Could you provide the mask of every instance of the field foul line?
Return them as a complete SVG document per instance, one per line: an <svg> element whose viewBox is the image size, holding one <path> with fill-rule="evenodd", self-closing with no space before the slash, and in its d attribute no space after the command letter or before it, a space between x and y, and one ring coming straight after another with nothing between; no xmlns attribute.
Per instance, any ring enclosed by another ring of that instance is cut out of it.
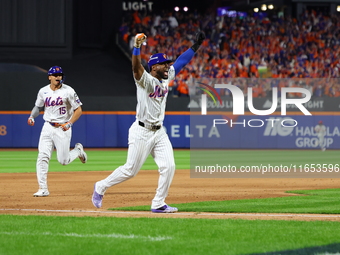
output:
<svg viewBox="0 0 340 255"><path fill-rule="evenodd" d="M272 214L258 213L260 214L254 213L194 213L176 212L175 215L181 215L185 216L190 215L195 216L193 215L206 216L229 216L262 217L291 217L324 218L340 218L340 215L331 215L323 214L325 215L305 214ZM103 211L81 210L59 210L37 209L12 209L0 208L0 211L19 211L42 212L49 212L72 213L82 213L117 214L140 214L142 215L149 214L152 212L124 211Z"/></svg>
<svg viewBox="0 0 340 255"><path fill-rule="evenodd" d="M160 241L169 240L173 238L171 237L165 237L157 236L159 237L144 236L140 236L132 234L128 235L118 234L115 233L111 234L88 234L68 233L62 233L42 232L37 233L21 232L0 232L0 235L22 235L29 236L27 235L34 236L55 236L70 237L91 238L107 238L128 239L141 239L151 241Z"/></svg>

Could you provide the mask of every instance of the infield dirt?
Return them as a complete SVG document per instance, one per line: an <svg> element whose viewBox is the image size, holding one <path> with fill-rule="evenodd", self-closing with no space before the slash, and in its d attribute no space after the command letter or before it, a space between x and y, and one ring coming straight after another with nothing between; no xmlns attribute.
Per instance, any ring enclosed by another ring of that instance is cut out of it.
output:
<svg viewBox="0 0 340 255"><path fill-rule="evenodd" d="M103 208L98 209L93 206L91 200L94 182L107 177L112 171L80 172L49 172L48 177L50 196L46 197L33 197L33 193L38 189L35 173L24 173L12 174L0 173L1 187L0 195L1 199L0 214L24 214L70 216L103 216L126 217L169 217L198 218L232 218L255 219L324 220L340 221L340 215L305 215L283 214L259 214L183 213L179 212L174 214L156 214L149 212L115 212L106 210L110 208L128 206L149 205L155 193L159 176L157 171L149 171L141 170L138 175L131 179L107 190L103 202ZM289 179L267 178L261 179L257 178L249 179L214 179L190 178L190 170L177 170L166 202L172 204L205 201L212 201L290 196L295 195L284 192L290 190L340 188L340 179Z"/></svg>

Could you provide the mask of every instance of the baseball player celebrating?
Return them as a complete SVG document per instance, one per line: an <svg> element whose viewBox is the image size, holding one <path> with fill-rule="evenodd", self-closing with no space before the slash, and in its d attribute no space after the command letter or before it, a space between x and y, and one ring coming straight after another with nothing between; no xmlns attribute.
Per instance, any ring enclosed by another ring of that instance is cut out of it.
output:
<svg viewBox="0 0 340 255"><path fill-rule="evenodd" d="M38 150L39 151L36 166L37 178L39 186L39 190L32 195L35 197L44 197L49 195L47 180L47 176L49 163L54 147L56 148L58 162L63 165L66 165L70 163L78 157L82 163L86 163L87 159L87 154L84 152L82 144L78 143L76 144L74 149L70 151L70 144L72 133L72 124L78 120L82 113L81 103L73 88L63 83L64 75L61 67L57 66L52 66L48 72L48 79L50 80L50 84L43 87L39 90L35 104L35 105L28 120L28 125L33 126L35 122L33 121L39 114L40 110L44 108L44 113L43 118L45 122L42 128L39 141Z"/></svg>
<svg viewBox="0 0 340 255"><path fill-rule="evenodd" d="M324 142L324 138L326 134L326 127L321 120L320 120L317 125L316 125L314 129L317 134L318 138L319 139L318 144L322 151L325 151L326 149Z"/></svg>
<svg viewBox="0 0 340 255"><path fill-rule="evenodd" d="M143 164L150 153L158 166L159 176L158 186L155 196L152 201L151 207L151 211L155 213L169 213L178 212L177 208L169 206L165 202L175 171L175 165L172 145L163 127L163 122L165 113L166 101L169 89L168 84L193 57L205 38L204 32L198 32L196 36L196 40L192 47L182 53L171 67L170 64L171 60L167 59L166 55L162 53L158 53L151 56L148 62L150 73L145 70L141 63L140 48L144 41L146 41L146 36L142 33L136 35L132 57L132 65L133 75L137 89L136 121L131 126L129 130L128 145L129 143L127 159L126 163L115 170L107 178L95 183L92 198L92 202L95 207L100 208L102 204L103 195L108 188L127 180L135 176Z"/></svg>

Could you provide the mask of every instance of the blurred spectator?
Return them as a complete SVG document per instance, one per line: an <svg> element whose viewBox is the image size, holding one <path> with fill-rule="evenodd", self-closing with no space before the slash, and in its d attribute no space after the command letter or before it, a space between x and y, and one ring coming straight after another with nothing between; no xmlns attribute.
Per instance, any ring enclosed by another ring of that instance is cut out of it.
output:
<svg viewBox="0 0 340 255"><path fill-rule="evenodd" d="M303 87L312 92L314 97L328 96L335 97L340 96L340 87L334 82L328 82L312 84L311 82L296 83L296 79L292 84L286 83L285 78L340 78L340 16L305 10L298 19L287 17L280 17L265 18L248 16L242 19L235 17L218 17L214 11L203 14L196 12L178 12L144 13L138 12L128 13L119 30L124 41L129 43L132 49L133 36L138 32L143 32L148 35L147 52L143 57L146 61L154 52L163 52L174 59L184 50L192 44L197 27L205 31L207 37L200 50L202 54L193 60L181 71L183 75L178 76L176 87L179 95L192 95L198 91L193 88L193 78L256 78L267 77L285 79L277 83L272 81L265 84L257 84L253 86L254 97L272 96L272 87L278 87L278 94L282 86L292 86ZM191 70L197 70L197 74L190 76ZM295 97L300 95L293 93L289 96ZM259 67L267 71L259 72ZM222 95L229 92L221 91ZM240 85L243 89L245 84Z"/></svg>
<svg viewBox="0 0 340 255"><path fill-rule="evenodd" d="M182 79L178 81L178 88L177 86L178 96L181 97L188 97L189 95L189 88L186 82L187 81Z"/></svg>

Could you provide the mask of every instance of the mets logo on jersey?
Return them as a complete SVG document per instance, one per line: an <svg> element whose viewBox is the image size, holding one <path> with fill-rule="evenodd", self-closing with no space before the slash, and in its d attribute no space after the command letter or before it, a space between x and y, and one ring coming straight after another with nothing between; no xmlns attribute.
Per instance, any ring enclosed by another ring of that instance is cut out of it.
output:
<svg viewBox="0 0 340 255"><path fill-rule="evenodd" d="M150 93L149 96L151 98L163 97L168 93L168 89L166 88L165 90L161 90L163 89L158 85L157 84L154 90L154 92Z"/></svg>
<svg viewBox="0 0 340 255"><path fill-rule="evenodd" d="M46 97L44 104L46 108L47 107L54 106L63 105L63 101L62 97L58 96L55 100L53 99L51 98L53 97Z"/></svg>

